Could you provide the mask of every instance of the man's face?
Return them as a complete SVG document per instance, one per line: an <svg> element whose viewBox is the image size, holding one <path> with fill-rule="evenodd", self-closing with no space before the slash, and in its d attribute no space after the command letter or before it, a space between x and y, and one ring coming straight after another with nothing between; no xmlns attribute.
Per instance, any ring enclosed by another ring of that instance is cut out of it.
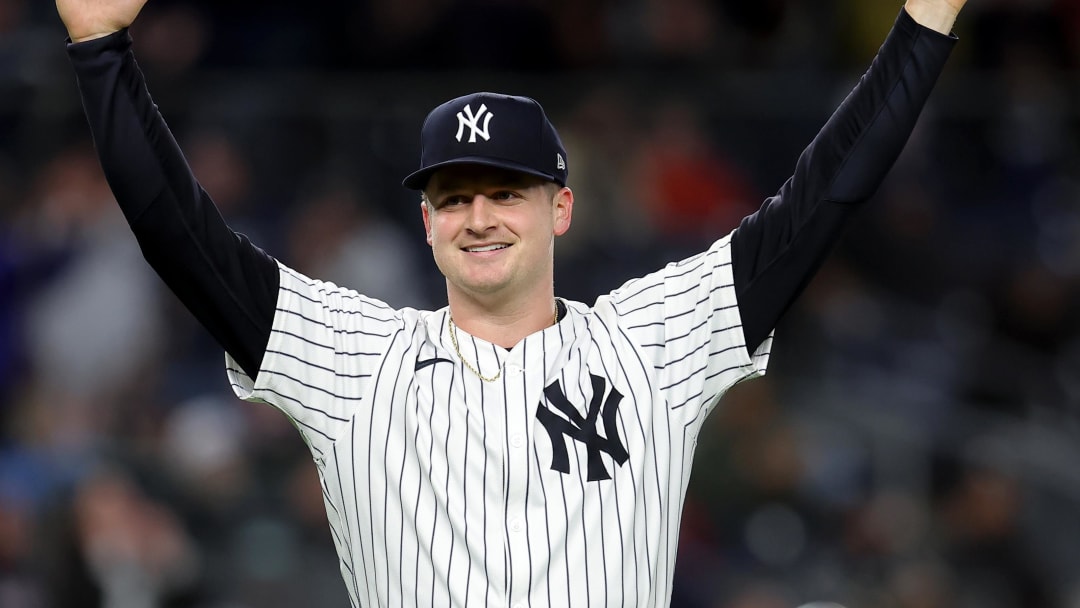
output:
<svg viewBox="0 0 1080 608"><path fill-rule="evenodd" d="M458 290L471 297L486 299L496 296L507 298L524 295L552 284L554 237L565 233L570 224L573 196L569 189L527 174L479 165L458 165L441 169L432 176L425 190L429 203L421 205L427 236L437 265L448 281L448 290Z"/></svg>

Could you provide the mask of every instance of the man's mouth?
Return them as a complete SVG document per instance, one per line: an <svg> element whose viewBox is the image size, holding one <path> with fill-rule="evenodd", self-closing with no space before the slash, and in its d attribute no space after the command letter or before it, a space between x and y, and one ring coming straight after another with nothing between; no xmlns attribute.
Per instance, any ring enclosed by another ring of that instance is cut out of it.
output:
<svg viewBox="0 0 1080 608"><path fill-rule="evenodd" d="M468 252L472 252L476 253L481 252L487 252L502 249L509 247L509 244L492 244L490 245L475 246L469 247L465 247L464 250Z"/></svg>

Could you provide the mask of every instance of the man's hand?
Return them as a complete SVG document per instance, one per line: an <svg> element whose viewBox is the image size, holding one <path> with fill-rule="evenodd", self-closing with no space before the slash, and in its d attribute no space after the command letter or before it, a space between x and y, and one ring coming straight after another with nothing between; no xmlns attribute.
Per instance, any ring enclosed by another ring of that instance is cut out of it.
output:
<svg viewBox="0 0 1080 608"><path fill-rule="evenodd" d="M943 34L950 34L956 18L967 0L906 0L905 9L912 18L919 24Z"/></svg>
<svg viewBox="0 0 1080 608"><path fill-rule="evenodd" d="M72 42L80 42L106 36L131 25L147 0L56 0L57 9Z"/></svg>

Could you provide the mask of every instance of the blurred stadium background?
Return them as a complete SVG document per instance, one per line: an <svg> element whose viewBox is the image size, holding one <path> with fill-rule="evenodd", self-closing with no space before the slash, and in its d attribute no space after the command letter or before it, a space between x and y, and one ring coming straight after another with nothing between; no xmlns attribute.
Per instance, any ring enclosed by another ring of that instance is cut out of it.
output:
<svg viewBox="0 0 1080 608"><path fill-rule="evenodd" d="M1075 0L971 0L956 31L962 39L903 157L807 292L779 327L769 378L740 385L709 420L686 505L674 607L783 608L818 599L877 608L1032 608L1080 606L1080 363L1078 280L1080 276L1080 3ZM424 245L416 197L397 184L416 162L419 126L427 110L448 97L477 89L502 90L540 98L566 139L577 200L574 229L557 246L557 294L585 301L725 233L786 179L798 154L865 68L901 5L881 0L372 0L285 3L152 0L134 30L138 56L160 107L186 150L194 170L233 226L293 267L401 305L439 307L444 287ZM294 429L276 411L235 401L226 383L220 351L145 266L113 202L92 152L52 3L0 0L0 607L346 607L313 465Z"/></svg>

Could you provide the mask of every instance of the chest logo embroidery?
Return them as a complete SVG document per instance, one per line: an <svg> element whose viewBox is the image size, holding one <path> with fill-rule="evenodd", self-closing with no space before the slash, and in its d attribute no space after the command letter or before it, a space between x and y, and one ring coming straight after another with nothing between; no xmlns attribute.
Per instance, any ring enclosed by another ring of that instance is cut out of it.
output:
<svg viewBox="0 0 1080 608"><path fill-rule="evenodd" d="M592 397L586 416L582 416L578 408L569 402L558 380L546 387L544 393L551 405L567 418L560 416L542 402L537 410L536 416L548 433L552 446L552 460L551 469L567 475L570 471L566 438L582 443L585 447L587 455L587 481L606 480L612 478L600 457L601 452L607 454L618 466L624 464L629 456L619 435L616 421L618 408L623 396L613 388L608 393L605 378L591 374L593 390ZM598 434L598 425L602 421L604 436Z"/></svg>

